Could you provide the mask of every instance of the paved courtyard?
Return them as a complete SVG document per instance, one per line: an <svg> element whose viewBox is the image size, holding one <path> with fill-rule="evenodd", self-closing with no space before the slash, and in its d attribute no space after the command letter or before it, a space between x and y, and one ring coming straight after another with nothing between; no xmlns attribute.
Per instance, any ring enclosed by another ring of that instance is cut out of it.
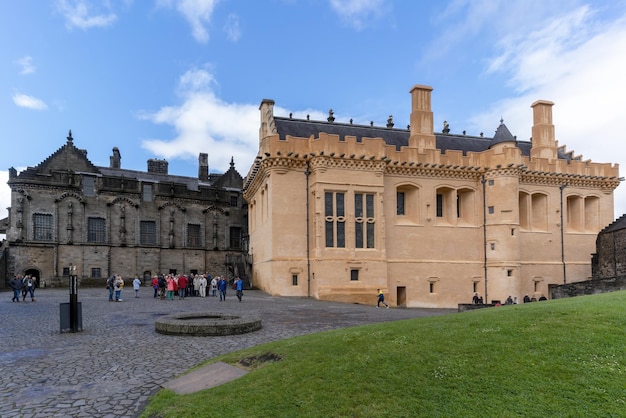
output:
<svg viewBox="0 0 626 418"><path fill-rule="evenodd" d="M268 342L316 332L365 324L446 314L456 311L447 309L377 309L373 306L318 301L306 298L273 297L259 291L246 291L242 303L238 302L232 290L224 303L213 297L168 301L153 299L151 288L141 288L139 298L134 298L134 291L127 287L122 294L123 302L108 302L108 290L78 288L78 301L82 304L83 333L60 333L60 303L69 302L69 289L37 289L35 302L11 302L12 292L0 292L0 313L2 317L0 328L0 417L136 417L142 410L150 397L165 383L204 360L226 353ZM153 328L157 317L176 312L209 312L258 315L262 320L263 329L243 335L213 337L172 336L157 334Z"/></svg>

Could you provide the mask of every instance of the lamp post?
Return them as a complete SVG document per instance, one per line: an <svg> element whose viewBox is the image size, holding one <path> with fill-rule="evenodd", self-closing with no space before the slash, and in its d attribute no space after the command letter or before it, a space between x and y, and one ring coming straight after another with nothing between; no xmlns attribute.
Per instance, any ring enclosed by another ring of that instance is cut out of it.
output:
<svg viewBox="0 0 626 418"><path fill-rule="evenodd" d="M75 332L79 329L78 322L78 312L77 289L77 285L76 266L70 264L69 273L69 284L70 298L69 302L70 312L70 326L71 332Z"/></svg>

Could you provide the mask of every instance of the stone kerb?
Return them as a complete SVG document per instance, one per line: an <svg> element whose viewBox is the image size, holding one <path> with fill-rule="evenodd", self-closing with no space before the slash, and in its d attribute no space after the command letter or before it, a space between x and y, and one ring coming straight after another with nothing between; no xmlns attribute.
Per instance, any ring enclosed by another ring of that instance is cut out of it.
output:
<svg viewBox="0 0 626 418"><path fill-rule="evenodd" d="M156 320L155 325L155 331L162 334L173 335L216 336L233 335L247 333L262 329L261 319L257 317L249 316L244 317L232 315L217 313L195 312L197 313L183 313L166 315Z"/></svg>

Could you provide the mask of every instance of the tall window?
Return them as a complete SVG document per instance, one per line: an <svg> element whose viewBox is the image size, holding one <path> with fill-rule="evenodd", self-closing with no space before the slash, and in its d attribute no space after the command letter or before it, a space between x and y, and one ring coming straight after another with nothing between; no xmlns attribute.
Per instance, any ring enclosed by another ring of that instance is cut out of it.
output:
<svg viewBox="0 0 626 418"><path fill-rule="evenodd" d="M140 221L140 245L156 245L156 225L155 221Z"/></svg>
<svg viewBox="0 0 626 418"><path fill-rule="evenodd" d="M143 201L149 202L153 200L153 192L152 185L150 184L143 184L142 187L142 191L143 191L142 195Z"/></svg>
<svg viewBox="0 0 626 418"><path fill-rule="evenodd" d="M91 243L106 243L105 218L88 217L88 232L87 241Z"/></svg>
<svg viewBox="0 0 626 418"><path fill-rule="evenodd" d="M325 192L325 235L326 247L330 247L345 248L345 214L344 193L336 192Z"/></svg>
<svg viewBox="0 0 626 418"><path fill-rule="evenodd" d="M405 215L405 193L402 191L397 191L397 215Z"/></svg>
<svg viewBox="0 0 626 418"><path fill-rule="evenodd" d="M197 224L187 224L187 247L201 247L201 225Z"/></svg>
<svg viewBox="0 0 626 418"><path fill-rule="evenodd" d="M234 194L230 196L230 206L233 207L238 207L238 196L235 194Z"/></svg>
<svg viewBox="0 0 626 418"><path fill-rule="evenodd" d="M239 227L230 227L230 248L241 248L241 228Z"/></svg>
<svg viewBox="0 0 626 418"><path fill-rule="evenodd" d="M83 194L86 196L94 196L95 194L95 177L91 176L83 176L82 179L83 190Z"/></svg>
<svg viewBox="0 0 626 418"><path fill-rule="evenodd" d="M53 219L52 215L48 214L35 214L33 219L34 223L33 227L34 235L34 240L41 241L51 241L53 238Z"/></svg>
<svg viewBox="0 0 626 418"><path fill-rule="evenodd" d="M374 194L367 194L355 193L355 248L374 248L374 228L375 224L374 211Z"/></svg>
<svg viewBox="0 0 626 418"><path fill-rule="evenodd" d="M436 215L438 218L442 218L444 213L443 206L444 202L443 195L444 194L438 193L436 195Z"/></svg>

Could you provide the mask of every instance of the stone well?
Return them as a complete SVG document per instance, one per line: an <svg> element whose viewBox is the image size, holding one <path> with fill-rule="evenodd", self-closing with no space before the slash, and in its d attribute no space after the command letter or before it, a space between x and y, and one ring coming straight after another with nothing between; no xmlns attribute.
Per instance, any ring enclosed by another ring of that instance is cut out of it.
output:
<svg viewBox="0 0 626 418"><path fill-rule="evenodd" d="M217 313L212 313L198 312L196 313L183 313L166 315L156 320L155 327L155 331L162 334L175 335L210 336L217 336L241 334L256 331L262 328L261 319L257 317L247 316L240 316Z"/></svg>

